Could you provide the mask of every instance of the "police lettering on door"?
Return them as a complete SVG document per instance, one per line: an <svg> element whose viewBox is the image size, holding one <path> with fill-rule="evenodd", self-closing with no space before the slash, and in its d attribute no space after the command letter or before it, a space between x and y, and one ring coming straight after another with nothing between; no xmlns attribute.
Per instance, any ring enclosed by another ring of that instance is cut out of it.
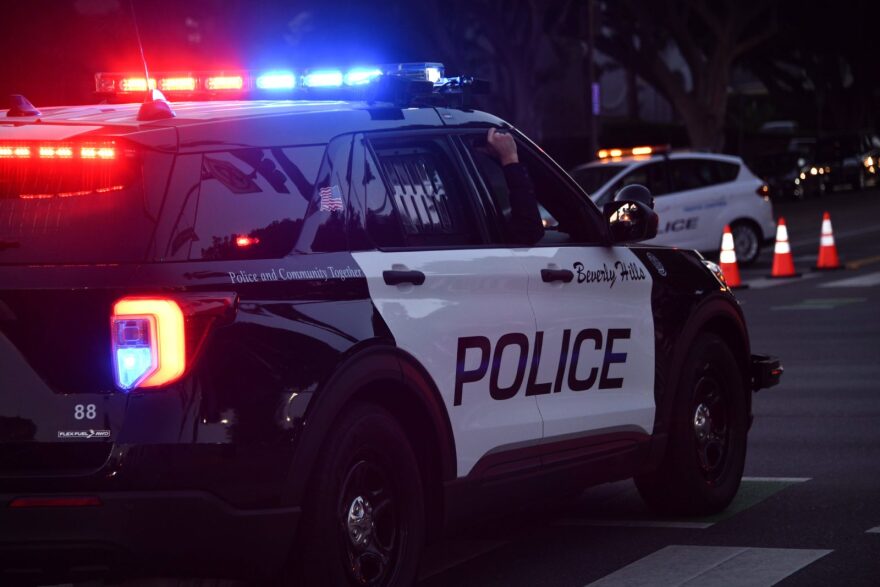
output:
<svg viewBox="0 0 880 587"><path fill-rule="evenodd" d="M586 328L575 333L569 329L563 330L561 342L553 344L548 342L545 349L544 332L537 331L532 342L526 334L514 332L502 335L494 344L485 336L462 337L458 339L454 399L454 405L461 405L464 399L467 384L478 382L489 376L489 389L491 397L496 400L506 400L514 397L524 389L525 396L540 395L560 392L566 387L574 392L585 391L595 387L599 389L621 389L625 380L623 374L628 353L613 350L616 342L630 339L630 328L610 329L605 332L595 328ZM510 373L501 373L502 358L505 353L513 353L517 358L515 375L509 385L502 386L499 380L510 381ZM556 372L553 381L538 381L539 366L542 360L556 362ZM585 350L603 351L600 360L589 366L586 376L579 376L587 365L578 365ZM469 353L479 355L478 366L468 369L465 364Z"/></svg>

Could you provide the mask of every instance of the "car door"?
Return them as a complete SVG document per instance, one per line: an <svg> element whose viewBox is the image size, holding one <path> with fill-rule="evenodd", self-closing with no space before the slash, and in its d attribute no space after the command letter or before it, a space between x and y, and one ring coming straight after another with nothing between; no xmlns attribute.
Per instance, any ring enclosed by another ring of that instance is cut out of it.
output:
<svg viewBox="0 0 880 587"><path fill-rule="evenodd" d="M656 200L655 209L660 217L658 237L650 242L700 250L714 250L718 248L721 231L716 228L718 215L727 205L726 193L724 189L719 189L714 178L711 161L689 157L679 157L668 160L670 192L665 196Z"/></svg>
<svg viewBox="0 0 880 587"><path fill-rule="evenodd" d="M524 142L519 143L519 156L534 184L538 203L554 216L553 222L545 222L545 236L534 245L515 248L513 252L527 273L529 298L536 316L537 330L529 363L525 394L537 398L544 425L545 459L553 458L553 446L571 448L572 441L590 443L623 436L643 438L652 432L654 419L654 330L650 296L652 280L649 272L628 248L604 246L600 215L557 166ZM488 177L494 173L473 146L469 146L481 180L496 202L509 201L502 185ZM470 138L462 137L466 146Z"/></svg>
<svg viewBox="0 0 880 587"><path fill-rule="evenodd" d="M352 253L367 277L370 293L377 310L392 333L397 346L414 357L428 371L445 403L455 440L459 476L467 475L481 459L510 447L537 442L541 439L542 425L536 399L523 393L525 364L536 326L527 291L528 279L515 253L510 248L491 244L481 215L483 210L472 185L462 173L460 156L443 134L417 133L363 136L357 139L351 181L363 208L363 223L374 248Z"/></svg>

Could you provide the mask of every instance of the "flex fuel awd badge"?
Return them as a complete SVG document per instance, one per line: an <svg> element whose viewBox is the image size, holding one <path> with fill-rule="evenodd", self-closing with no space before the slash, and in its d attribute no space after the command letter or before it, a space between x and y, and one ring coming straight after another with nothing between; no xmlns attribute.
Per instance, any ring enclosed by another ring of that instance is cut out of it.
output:
<svg viewBox="0 0 880 587"><path fill-rule="evenodd" d="M88 430L62 431L58 431L57 435L59 439L83 439L104 438L108 438L112 435L110 430L96 430L90 429Z"/></svg>

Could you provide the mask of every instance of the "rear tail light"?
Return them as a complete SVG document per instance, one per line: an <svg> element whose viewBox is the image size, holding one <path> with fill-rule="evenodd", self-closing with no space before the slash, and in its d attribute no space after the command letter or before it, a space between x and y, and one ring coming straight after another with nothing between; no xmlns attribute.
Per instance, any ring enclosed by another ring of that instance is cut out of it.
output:
<svg viewBox="0 0 880 587"><path fill-rule="evenodd" d="M124 298L114 305L112 325L114 365L117 385L126 391L136 387L154 387L170 383L182 377L186 364L185 334L183 312L174 300L159 298Z"/></svg>
<svg viewBox="0 0 880 587"><path fill-rule="evenodd" d="M232 293L207 294L180 294L174 297L127 297L116 302L111 320L112 352L116 384L121 390L128 391L137 388L153 388L170 384L180 379L195 360L211 327L219 321L231 320L234 315L236 295Z"/></svg>
<svg viewBox="0 0 880 587"><path fill-rule="evenodd" d="M94 507L103 505L99 497L93 496L72 496L68 497L30 497L16 498L11 501L8 506L10 508L34 508L57 507Z"/></svg>
<svg viewBox="0 0 880 587"><path fill-rule="evenodd" d="M757 188L756 193L758 195L766 199L767 198L769 197L769 191L770 193L769 186L766 184L762 184L761 186Z"/></svg>

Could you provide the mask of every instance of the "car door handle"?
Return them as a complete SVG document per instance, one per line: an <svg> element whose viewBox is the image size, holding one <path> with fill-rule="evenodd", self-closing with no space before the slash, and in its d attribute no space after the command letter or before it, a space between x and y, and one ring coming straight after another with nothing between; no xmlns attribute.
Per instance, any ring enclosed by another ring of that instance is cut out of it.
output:
<svg viewBox="0 0 880 587"><path fill-rule="evenodd" d="M565 269L541 269L541 276L543 281L548 283L553 282L561 281L565 283L568 283L572 281L574 277L574 273L572 271Z"/></svg>
<svg viewBox="0 0 880 587"><path fill-rule="evenodd" d="M425 275L423 272L415 270L386 270L382 272L384 281L387 285L398 285L406 283L417 285L422 285L425 280Z"/></svg>

